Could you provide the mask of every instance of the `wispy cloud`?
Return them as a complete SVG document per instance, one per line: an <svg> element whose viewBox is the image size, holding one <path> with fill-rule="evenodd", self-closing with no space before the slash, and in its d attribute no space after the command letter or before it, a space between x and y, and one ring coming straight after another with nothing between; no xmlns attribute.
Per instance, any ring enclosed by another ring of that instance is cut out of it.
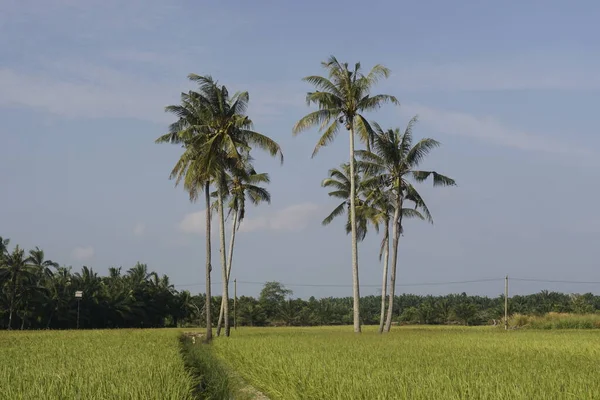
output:
<svg viewBox="0 0 600 400"><path fill-rule="evenodd" d="M260 216L244 219L240 226L240 232L273 231L283 232L300 231L306 228L315 218L320 209L319 206L313 203L303 203L292 205L285 208L264 213ZM179 224L179 230L184 233L193 234L204 234L206 229L205 218L205 210L187 214Z"/></svg>
<svg viewBox="0 0 600 400"><path fill-rule="evenodd" d="M17 71L16 69L0 68L0 107L6 106L29 107L67 118L132 118L161 123L171 122L174 117L164 112L164 105L178 103L180 91L194 88L192 83L186 81L186 73L181 72L170 74L173 80L159 82L148 77L135 76L110 67L74 61L64 62L49 62L45 63L45 68L36 73ZM249 112L253 120L262 122L278 117L291 107L300 107L304 105L303 100L304 92L298 85L285 82L240 84L224 82L231 90L248 90L250 94L250 105ZM152 60L157 55L149 53L134 56Z"/></svg>
<svg viewBox="0 0 600 400"><path fill-rule="evenodd" d="M564 154L588 156L593 154L589 149L581 147L549 137L531 133L519 129L506 126L496 119L489 116L477 116L462 112L442 110L414 104L403 105L401 113L406 117L418 114L420 123L434 131L441 133L468 137L498 145L523 150L557 154Z"/></svg>
<svg viewBox="0 0 600 400"><path fill-rule="evenodd" d="M275 231L299 231L305 229L314 218L320 210L319 206L313 203L303 203L299 204L293 205L258 217L245 219L240 226L240 232L264 231L268 230Z"/></svg>
<svg viewBox="0 0 600 400"><path fill-rule="evenodd" d="M534 54L527 56L506 57L502 60L488 59L435 64L431 63L421 63L394 68L393 80L404 90L518 90L600 90L600 77L596 72L600 66L591 60L583 64L578 56L569 57L565 55L558 58L554 55Z"/></svg>
<svg viewBox="0 0 600 400"><path fill-rule="evenodd" d="M88 260L94 257L95 253L95 251L93 247L88 245L89 246L80 246L73 249L71 253L71 257L76 260L79 261L83 261Z"/></svg>
<svg viewBox="0 0 600 400"><path fill-rule="evenodd" d="M162 122L169 121L163 110L167 101L177 95L176 89L159 86L155 84L138 82L132 79L125 83L123 79L117 79L108 72L103 76L102 72L98 71L94 79L85 81L74 79L61 79L40 75L27 74L8 69L0 69L0 106L22 106L34 108L64 117L79 118L125 117Z"/></svg>
<svg viewBox="0 0 600 400"><path fill-rule="evenodd" d="M206 229L206 210L203 210L191 213L185 215L183 219L179 224L179 230L185 233L204 234ZM214 213L213 215L213 221L214 219Z"/></svg>

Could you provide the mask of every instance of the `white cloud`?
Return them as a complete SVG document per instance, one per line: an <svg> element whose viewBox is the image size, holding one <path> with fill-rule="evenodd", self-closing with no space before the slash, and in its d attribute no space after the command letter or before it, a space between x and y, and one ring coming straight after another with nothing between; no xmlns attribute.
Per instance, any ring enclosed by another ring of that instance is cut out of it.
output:
<svg viewBox="0 0 600 400"><path fill-rule="evenodd" d="M93 247L88 245L89 246L80 246L73 249L71 253L71 257L76 260L81 261L87 260L91 259L94 255L95 251Z"/></svg>
<svg viewBox="0 0 600 400"><path fill-rule="evenodd" d="M133 232L135 236L143 236L145 232L145 225L142 223L137 223L134 227Z"/></svg>
<svg viewBox="0 0 600 400"><path fill-rule="evenodd" d="M276 231L299 231L305 229L320 209L319 206L313 203L301 203L254 218L247 218L240 224L240 232L263 231L267 230Z"/></svg>
<svg viewBox="0 0 600 400"><path fill-rule="evenodd" d="M320 210L319 206L313 203L301 203L278 210L264 213L260 216L247 218L240 224L240 232L269 231L299 231L305 229L314 217ZM203 210L185 215L183 219L179 224L179 229L185 233L205 234L205 210ZM216 219L213 214L212 228L214 233L219 227L215 224Z"/></svg>
<svg viewBox="0 0 600 400"><path fill-rule="evenodd" d="M190 213L184 216L183 220L179 224L179 228L182 232L187 233L191 233L204 234L206 227L205 220L206 222L206 210L201 210L201 211ZM214 222L214 213L212 222Z"/></svg>
<svg viewBox="0 0 600 400"><path fill-rule="evenodd" d="M419 105L410 104L403 106L402 113L406 116L419 115L419 122L433 130L440 133L470 137L503 146L525 150L556 154L566 154L586 156L592 154L588 149L547 137L508 127L492 117L486 116L482 117L460 112L440 110Z"/></svg>

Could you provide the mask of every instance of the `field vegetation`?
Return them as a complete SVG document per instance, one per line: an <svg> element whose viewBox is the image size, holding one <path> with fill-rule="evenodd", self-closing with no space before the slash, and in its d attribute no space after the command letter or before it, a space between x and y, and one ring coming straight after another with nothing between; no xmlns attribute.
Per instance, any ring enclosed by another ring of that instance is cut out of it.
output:
<svg viewBox="0 0 600 400"><path fill-rule="evenodd" d="M0 398L9 400L32 399L96 399L183 400L192 399L197 379L188 372L180 353L179 330L141 330L125 329L125 330L1 332L0 340Z"/></svg>
<svg viewBox="0 0 600 400"><path fill-rule="evenodd" d="M560 313L552 312L541 316L537 315L514 314L509 319L509 327L514 328L545 329L600 329L600 313L588 314L582 314Z"/></svg>
<svg viewBox="0 0 600 400"><path fill-rule="evenodd" d="M356 336L343 327L313 328L243 328L231 340L217 339L210 347L226 366L235 370L247 381L273 399L553 399L594 399L600 391L600 383L596 378L600 348L597 331L506 331L487 327L440 327L403 327L396 329L389 335L381 336L376 334L376 327L366 327L363 335Z"/></svg>

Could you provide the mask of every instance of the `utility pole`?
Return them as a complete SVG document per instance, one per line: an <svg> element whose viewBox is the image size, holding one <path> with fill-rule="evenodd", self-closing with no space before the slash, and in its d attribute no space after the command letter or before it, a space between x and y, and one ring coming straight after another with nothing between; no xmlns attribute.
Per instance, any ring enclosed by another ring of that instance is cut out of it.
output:
<svg viewBox="0 0 600 400"><path fill-rule="evenodd" d="M83 293L83 291L76 291L75 293L75 297L77 300L77 321L76 325L77 329L79 329L80 313L80 303Z"/></svg>
<svg viewBox="0 0 600 400"><path fill-rule="evenodd" d="M504 306L505 310L504 324L505 330L508 330L508 284L508 275L506 275L505 280L505 302Z"/></svg>
<svg viewBox="0 0 600 400"><path fill-rule="evenodd" d="M237 282L235 278L234 280L234 329L237 329L237 315L236 311L237 303Z"/></svg>

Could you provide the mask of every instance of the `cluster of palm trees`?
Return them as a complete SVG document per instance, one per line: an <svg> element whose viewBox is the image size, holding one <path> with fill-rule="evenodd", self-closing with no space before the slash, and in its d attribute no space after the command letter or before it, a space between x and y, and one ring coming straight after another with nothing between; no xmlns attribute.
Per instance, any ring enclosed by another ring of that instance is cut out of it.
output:
<svg viewBox="0 0 600 400"><path fill-rule="evenodd" d="M283 156L280 146L267 136L253 130L253 123L246 113L249 101L249 92L239 92L231 95L225 86L221 85L210 76L202 76L191 74L187 77L198 85L197 90L191 90L181 94L181 104L166 107L166 111L175 115L177 119L170 127L168 133L158 138L157 143L172 143L181 144L184 150L172 171L170 176L176 180L176 185L182 182L192 201L197 200L199 194L204 191L206 206L206 264L205 268L206 290L205 316L207 323L206 340L212 340L211 309L210 303L211 293L212 250L211 241L211 216L213 209L217 210L219 225L219 246L223 288L221 308L217 329L218 336L223 325L226 337L230 335L229 300L228 289L234 250L235 233L244 218L247 199L256 204L262 201L270 202L270 194L260 184L269 182L268 174L256 172L252 164L253 159L252 152L256 148L267 151L271 156L278 156L283 163ZM226 254L225 211L226 206L232 216L231 240L228 254Z"/></svg>
<svg viewBox="0 0 600 400"><path fill-rule="evenodd" d="M299 120L292 129L294 135L318 125L322 134L313 152L314 157L322 147L331 143L342 128L348 130L350 141L350 160L339 169L330 170L330 177L323 182L323 186L333 188L331 195L344 201L324 220L325 225L347 209L348 215L347 230L352 236L353 318L355 332L361 332L358 256L358 241L365 237L368 226L385 227L381 253L384 261L380 331L389 331L391 324L398 255L398 244L402 229L402 218L432 219L427 206L408 178L421 182L432 176L434 185L455 185L454 180L433 171L422 171L417 168L428 153L440 143L432 139L424 139L413 145L412 128L417 119L412 119L404 132L397 129L384 130L376 123L369 122L363 113L379 109L384 103L399 104L395 96L383 94L372 95L371 91L378 81L389 76L390 72L385 66L377 65L364 75L359 62L352 69L332 56L322 64L328 73L328 77L308 76L303 80L315 86L316 90L307 94L307 103L317 105L318 109ZM268 192L257 184L269 182L268 174L257 174L252 165L252 149L258 148L283 159L280 146L270 138L253 130L252 122L246 114L249 98L247 91L230 95L225 86L219 84L210 77L191 74L188 79L198 84L198 90L181 94L181 103L165 108L177 117L166 135L161 136L156 142L182 144L184 151L170 174L179 184L182 180L192 202L198 198L199 193L204 192L206 205L206 340L212 339L210 300L211 249L211 211L216 208L218 215L220 239L219 245L223 287L223 297L217 331L219 336L223 320L225 336L229 336L228 284L231 270L235 233L244 216L245 199L249 198L255 203L271 200ZM225 207L233 217L229 250L226 255L225 224ZM390 238L390 225L392 233L392 265L389 286L387 282ZM357 149L355 142L356 133L366 149ZM389 301L385 323L386 299Z"/></svg>
<svg viewBox="0 0 600 400"><path fill-rule="evenodd" d="M82 328L154 327L177 326L178 322L195 313L190 293L186 291L177 292L166 275L160 276L154 272L150 272L145 264L139 263L122 274L120 268L109 268L109 276L100 276L92 269L85 266L78 272L73 272L70 267L65 267L45 258L44 251L37 247L27 252L18 245L9 251L10 239L0 238L0 326L9 329L72 329L78 326ZM83 297L79 300L74 297L75 291L83 291ZM78 305L81 312L78 316Z"/></svg>
<svg viewBox="0 0 600 400"><path fill-rule="evenodd" d="M427 138L413 144L412 130L417 118L412 119L404 131L397 128L384 130L375 122L369 122L363 113L379 109L384 103L399 104L395 96L384 94L371 95L371 91L380 78L388 78L390 71L385 67L377 64L365 76L358 62L351 70L347 63L341 63L333 56L321 65L328 71L328 77L310 76L303 79L315 86L316 91L307 93L307 103L317 105L318 109L299 120L293 128L294 135L317 125L322 133L313 153L313 157L324 146L332 142L340 129L344 128L349 132L350 146L350 160L339 168L330 170L329 177L322 182L322 186L333 189L328 195L343 200L322 223L327 224L347 210L348 218L346 229L352 237L352 252L354 331L361 332L359 280L358 275L358 243L366 236L368 225L372 225L378 230L382 226L384 231L380 255L383 261L380 332L389 331L391 327L398 257L398 246L404 218L417 218L432 221L431 215L425 203L411 182L422 182L432 177L434 186L455 186L454 180L436 172L419 170L419 166L432 149L440 145L438 141ZM392 264L388 290L388 271L390 239L390 225L392 233ZM355 140L356 133L366 149L356 149ZM386 317L386 298L388 303Z"/></svg>

